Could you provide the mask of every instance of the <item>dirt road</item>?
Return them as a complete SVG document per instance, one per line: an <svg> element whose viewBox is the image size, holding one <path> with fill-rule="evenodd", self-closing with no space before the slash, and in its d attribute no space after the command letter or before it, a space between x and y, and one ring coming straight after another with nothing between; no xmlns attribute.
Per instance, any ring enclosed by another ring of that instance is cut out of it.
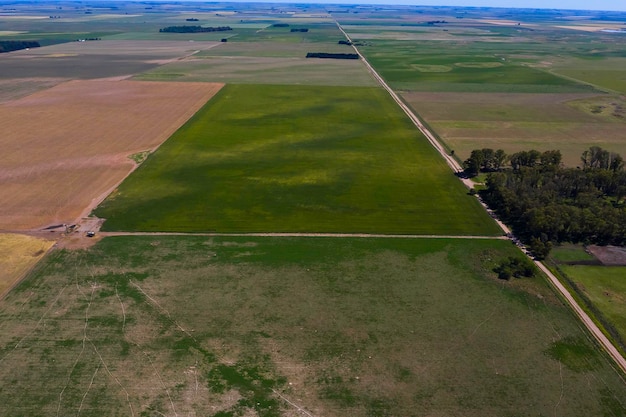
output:
<svg viewBox="0 0 626 417"><path fill-rule="evenodd" d="M613 359L622 372L626 373L626 360L579 305L569 292L542 262L534 260L528 255L538 267L548 278L551 284L562 296L567 303L602 347ZM448 154L437 140L434 135L388 85L369 63L356 47L352 44L353 48L369 71L372 75L391 96L416 126L424 135L440 154L455 173L462 173L462 167L452 156ZM495 217L493 218L497 223L508 236L512 236L510 229ZM473 188L473 182L465 178L460 178L468 188ZM336 23L339 29L344 35L348 41L353 42L337 21ZM481 204L492 214L484 203L481 200Z"/></svg>

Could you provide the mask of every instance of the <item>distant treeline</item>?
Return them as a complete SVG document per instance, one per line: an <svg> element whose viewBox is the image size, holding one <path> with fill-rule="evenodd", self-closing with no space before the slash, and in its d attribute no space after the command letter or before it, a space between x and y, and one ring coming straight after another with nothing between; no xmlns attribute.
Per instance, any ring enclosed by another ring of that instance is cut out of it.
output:
<svg viewBox="0 0 626 417"><path fill-rule="evenodd" d="M286 23L277 23L272 25L274 27L289 27L290 25Z"/></svg>
<svg viewBox="0 0 626 417"><path fill-rule="evenodd" d="M159 32L166 33L195 33L214 32L229 31L233 29L229 26L217 27L213 27L191 26L172 26L159 29Z"/></svg>
<svg viewBox="0 0 626 417"><path fill-rule="evenodd" d="M289 31L294 32L301 32L305 33L309 31L309 29L307 28L293 28Z"/></svg>
<svg viewBox="0 0 626 417"><path fill-rule="evenodd" d="M39 43L35 41L0 41L0 53L9 52L23 49L40 47Z"/></svg>
<svg viewBox="0 0 626 417"><path fill-rule="evenodd" d="M311 52L307 53L306 58L318 58L341 59L359 59L359 58L358 54L354 53L332 53L314 52Z"/></svg>

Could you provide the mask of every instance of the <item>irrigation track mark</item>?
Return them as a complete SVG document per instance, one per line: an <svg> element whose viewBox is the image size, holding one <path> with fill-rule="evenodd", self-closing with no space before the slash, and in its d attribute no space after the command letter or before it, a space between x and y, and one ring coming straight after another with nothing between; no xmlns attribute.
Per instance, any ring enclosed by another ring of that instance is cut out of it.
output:
<svg viewBox="0 0 626 417"><path fill-rule="evenodd" d="M92 386L96 376L99 370L103 363L99 363L90 381L89 385L86 390L81 400L78 411L77 412L77 417L79 416L83 406L85 399L87 396Z"/></svg>
<svg viewBox="0 0 626 417"><path fill-rule="evenodd" d="M148 353L144 351L144 354L148 359L154 371L165 391L169 400L172 410L173 411L175 416L178 417L174 404L169 391L161 376L153 362Z"/></svg>
<svg viewBox="0 0 626 417"><path fill-rule="evenodd" d="M175 320L171 316L168 310L164 308L153 298L149 295L137 284L131 280L129 280L130 284L134 286L147 298L164 314L165 314L172 323L182 332L188 336L192 339L197 342L193 335L186 330Z"/></svg>
<svg viewBox="0 0 626 417"><path fill-rule="evenodd" d="M297 409L298 411L299 412L304 414L308 416L309 417L315 417L315 416L296 404L291 401L275 389L272 389L273 392L290 405Z"/></svg>
<svg viewBox="0 0 626 417"><path fill-rule="evenodd" d="M535 260L529 255L527 255L539 268L544 273L555 290L560 293L564 300L584 324L587 329L594 337L600 345L611 357L623 373L626 373L626 360L587 314L578 304L566 288L561 283L555 275L540 261ZM433 134L389 86L370 64L353 43L351 39L338 22L335 19L335 24L349 42L351 43L354 50L372 75L389 94L415 125L425 136L445 160L455 173L462 171L462 167L452 156L448 154ZM509 237L511 232L500 220L495 219L497 223ZM463 183L469 188L473 188L473 183L468 179L462 178ZM482 206L487 208L484 202L480 201Z"/></svg>
<svg viewBox="0 0 626 417"><path fill-rule="evenodd" d="M354 233L300 233L294 232L258 233L212 233L170 232L100 232L101 237L122 236L194 236L217 237L316 237L339 238L378 238L401 239L485 239L508 240L507 236L489 236L467 235L414 235L376 234Z"/></svg>
<svg viewBox="0 0 626 417"><path fill-rule="evenodd" d="M102 356L93 342L89 338L89 341L94 349L106 371L109 376L115 380L118 385L119 385L126 395L127 400L131 413L131 417L135 417L134 410L131 403L130 399L130 395L126 389L121 383L118 378L113 375L106 364Z"/></svg>
<svg viewBox="0 0 626 417"><path fill-rule="evenodd" d="M34 333L41 323L56 304L58 300L67 287L69 285L65 285L61 290L53 301L48 309L44 313L35 326L30 332L17 342L13 349L0 359L0 363L8 356L10 352L18 348L21 343L32 334Z"/></svg>
<svg viewBox="0 0 626 417"><path fill-rule="evenodd" d="M124 305L120 296L119 295L117 287L117 283L116 282L115 288L116 296L119 302L120 302L123 318L122 329L122 333L126 332L125 331L125 327L126 317Z"/></svg>
<svg viewBox="0 0 626 417"><path fill-rule="evenodd" d="M73 364L67 377L66 383L59 394L59 398L57 410L57 417L60 415L62 401L63 395L70 383L72 375L84 353L86 341L88 340L87 331L89 319L89 310L91 306L93 300L93 296L95 291L95 285L92 285L92 289L88 304L85 310L85 322L83 328L83 332L82 347L80 352ZM78 292L85 296L78 283L76 278L76 285ZM82 406L82 400L81 402L81 408Z"/></svg>

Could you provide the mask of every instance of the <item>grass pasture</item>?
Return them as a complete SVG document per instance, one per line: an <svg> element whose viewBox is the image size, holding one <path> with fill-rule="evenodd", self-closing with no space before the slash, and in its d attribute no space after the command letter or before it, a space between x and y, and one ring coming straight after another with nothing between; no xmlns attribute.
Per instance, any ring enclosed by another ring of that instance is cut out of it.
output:
<svg viewBox="0 0 626 417"><path fill-rule="evenodd" d="M201 107L221 88L221 84L195 83L155 83L130 81L69 81L20 99L0 104L0 129L4 133L0 139L3 155L0 165L0 230L15 230L35 228L55 223L72 223L104 193L109 191L131 171L134 165L128 155L156 148Z"/></svg>
<svg viewBox="0 0 626 417"><path fill-rule="evenodd" d="M620 266L569 265L561 265L560 267L571 281L573 281L578 288L606 318L618 332L622 339L626 341L626 267Z"/></svg>
<svg viewBox="0 0 626 417"><path fill-rule="evenodd" d="M503 149L509 154L522 150L536 149L541 151L559 149L563 156L563 162L570 167L579 165L581 152L595 145L625 155L626 145L622 137L626 124L621 113L624 103L622 98L589 94L538 94L484 93L434 93L408 92L402 96L429 124L449 147L464 161L473 149L482 148Z"/></svg>
<svg viewBox="0 0 626 417"><path fill-rule="evenodd" d="M562 415L567 416L624 415L626 391L620 378L581 331L571 313L564 308L541 279L498 281L491 270L499 258L519 254L515 247L504 241L298 238L224 238L145 236L106 238L87 251L56 251L0 305L0 398L4 412L13 415L200 415L215 416L258 415L267 417L298 415L297 406L316 416L464 415L470 416Z"/></svg>
<svg viewBox="0 0 626 417"><path fill-rule="evenodd" d="M12 285L35 265L43 256L49 248L53 245L53 241L24 235L0 233L0 299Z"/></svg>
<svg viewBox="0 0 626 417"><path fill-rule="evenodd" d="M465 189L434 150L397 107L383 89L296 86L228 85L171 138L111 195L95 212L96 216L108 219L104 225L105 230L259 232L345 232L418 234L500 234L498 228L473 197L468 196Z"/></svg>

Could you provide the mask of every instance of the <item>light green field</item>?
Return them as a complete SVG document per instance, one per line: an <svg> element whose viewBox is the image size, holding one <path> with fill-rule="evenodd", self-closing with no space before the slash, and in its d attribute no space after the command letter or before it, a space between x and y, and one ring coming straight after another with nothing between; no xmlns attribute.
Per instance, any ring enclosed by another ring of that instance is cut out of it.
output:
<svg viewBox="0 0 626 417"><path fill-rule="evenodd" d="M586 94L528 94L484 93L428 93L408 92L402 96L429 124L449 147L454 150L461 160L467 159L473 149L487 148L502 149L509 154L523 150L536 149L541 151L559 149L563 156L563 162L570 167L579 165L582 152L592 146L598 146L626 156L626 142L622 139L626 124L623 109L626 105L623 99L615 96Z"/></svg>
<svg viewBox="0 0 626 417"><path fill-rule="evenodd" d="M621 336L623 340L626 340L626 267L589 266L585 265L562 265L561 268L567 275L602 313L617 330Z"/></svg>
<svg viewBox="0 0 626 417"><path fill-rule="evenodd" d="M316 416L476 416L563 415L571 417L616 416L625 414L626 390L621 379L580 329L572 314L561 304L541 278L499 282L491 270L499 258L522 255L509 242L464 240L223 238L146 236L106 238L87 251L58 251L0 305L0 402L6 415L196 415L219 416L256 415L270 417L297 415L299 407Z"/></svg>
<svg viewBox="0 0 626 417"><path fill-rule="evenodd" d="M557 61L551 66L551 70L555 73L560 74L586 82L615 92L626 93L626 58L620 57L599 57L594 59L577 59L571 58L566 60L562 60Z"/></svg>
<svg viewBox="0 0 626 417"><path fill-rule="evenodd" d="M108 230L187 231L343 232L466 235L491 235L501 233L496 225L455 177L435 150L415 128L382 88L339 88L228 85L136 171L95 212L97 216L108 219L104 226Z"/></svg>

